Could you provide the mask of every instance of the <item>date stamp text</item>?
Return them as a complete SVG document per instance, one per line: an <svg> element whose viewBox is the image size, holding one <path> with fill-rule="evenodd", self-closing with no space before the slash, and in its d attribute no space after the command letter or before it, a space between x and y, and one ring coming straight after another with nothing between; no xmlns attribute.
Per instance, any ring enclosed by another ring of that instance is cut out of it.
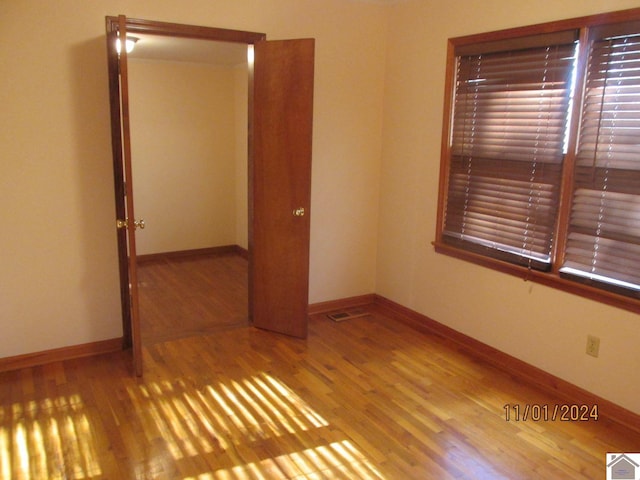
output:
<svg viewBox="0 0 640 480"><path fill-rule="evenodd" d="M560 421L567 422L574 422L597 421L599 416L597 404L590 405L584 404L505 404L503 408L506 422L522 422L530 421L537 422Z"/></svg>

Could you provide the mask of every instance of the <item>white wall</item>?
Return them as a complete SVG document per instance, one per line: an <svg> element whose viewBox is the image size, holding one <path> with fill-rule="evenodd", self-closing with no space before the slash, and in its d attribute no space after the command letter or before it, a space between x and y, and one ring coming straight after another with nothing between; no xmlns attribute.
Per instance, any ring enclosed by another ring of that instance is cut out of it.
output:
<svg viewBox="0 0 640 480"><path fill-rule="evenodd" d="M271 39L316 37L316 53L312 201L310 302L317 302L373 292L375 281L377 206L381 140L387 7L350 0L215 0L55 0L0 1L0 75L2 79L0 119L0 218L4 224L0 236L0 358L122 336L118 278L104 16L123 14L136 18L263 32Z"/></svg>
<svg viewBox="0 0 640 480"><path fill-rule="evenodd" d="M145 218L146 229L136 231L137 254L159 253L239 244L237 222L247 227L246 176L243 185L236 181L236 169L246 172L247 150L247 137L243 143L237 140L236 126L247 122L247 96L242 101L237 101L236 90L247 92L248 72L245 64L244 75L237 75L234 67L214 66L202 64L140 60L129 61L129 95L132 147L135 213L137 218ZM241 194L245 197L244 203L237 204ZM246 136L246 127L241 130Z"/></svg>
<svg viewBox="0 0 640 480"><path fill-rule="evenodd" d="M640 332L638 315L535 284L436 253L430 243L435 237L446 52L447 38L633 7L638 3L631 1L557 1L515 2L508 0L430 2L411 0L395 4L391 11L387 66L381 183L378 263L376 292L453 328L640 414L640 370L634 367L640 363ZM598 359L585 355L587 333L601 337L600 355Z"/></svg>

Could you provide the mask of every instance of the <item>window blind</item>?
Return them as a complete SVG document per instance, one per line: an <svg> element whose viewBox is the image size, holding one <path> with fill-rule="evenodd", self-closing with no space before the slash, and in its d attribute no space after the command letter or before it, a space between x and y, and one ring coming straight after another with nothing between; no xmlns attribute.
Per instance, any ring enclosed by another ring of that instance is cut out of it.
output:
<svg viewBox="0 0 640 480"><path fill-rule="evenodd" d="M612 32L611 27L593 30L588 61L581 124L574 174L574 187L572 205L564 263L560 273L578 280L631 296L640 296L640 23L623 25Z"/></svg>
<svg viewBox="0 0 640 480"><path fill-rule="evenodd" d="M562 43L550 44L542 35L540 44L514 50L492 44L490 53L478 53L479 46L473 46L473 53L458 55L455 87L446 209L444 214L443 241L471 251L541 270L549 269L558 206L567 119L571 94L571 77L575 56L575 32L568 32Z"/></svg>

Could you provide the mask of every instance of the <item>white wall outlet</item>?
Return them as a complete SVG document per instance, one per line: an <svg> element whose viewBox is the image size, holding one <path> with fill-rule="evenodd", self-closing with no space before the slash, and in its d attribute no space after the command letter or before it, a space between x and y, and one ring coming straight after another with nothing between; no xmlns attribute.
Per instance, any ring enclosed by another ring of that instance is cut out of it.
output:
<svg viewBox="0 0 640 480"><path fill-rule="evenodd" d="M587 339L586 353L594 357L598 357L599 355L600 338L588 334Z"/></svg>

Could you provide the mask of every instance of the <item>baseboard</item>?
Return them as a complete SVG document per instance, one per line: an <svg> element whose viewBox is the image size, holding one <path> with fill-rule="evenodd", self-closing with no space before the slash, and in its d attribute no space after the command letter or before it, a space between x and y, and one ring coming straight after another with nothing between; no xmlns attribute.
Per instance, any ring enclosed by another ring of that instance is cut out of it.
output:
<svg viewBox="0 0 640 480"><path fill-rule="evenodd" d="M76 345L38 352L3 358L0 358L0 372L2 372L24 368L37 366L49 363L91 356L119 351L123 350L123 337Z"/></svg>
<svg viewBox="0 0 640 480"><path fill-rule="evenodd" d="M150 262L171 259L195 256L210 255L238 254L244 258L248 258L248 250L238 245L225 245L223 246L209 247L205 248L174 251L164 252L149 254L137 255L136 259L138 263Z"/></svg>
<svg viewBox="0 0 640 480"><path fill-rule="evenodd" d="M311 315L326 313L339 310L364 306L373 304L375 301L375 294L367 294L365 295L355 296L337 300L321 302L309 305L308 310L308 314Z"/></svg>
<svg viewBox="0 0 640 480"><path fill-rule="evenodd" d="M485 362L498 368L513 377L530 384L542 390L555 396L568 404L579 404L598 405L599 420L611 421L636 431L640 433L640 415L635 413L551 374L440 323L428 317L383 297L378 295L374 295L374 304L394 318L420 331L438 336L450 342L462 350Z"/></svg>
<svg viewBox="0 0 640 480"><path fill-rule="evenodd" d="M479 359L502 370L513 377L533 385L551 394L568 403L598 405L600 420L609 420L640 433L640 415L635 413L551 374L440 323L424 315L376 294L369 294L330 301L309 304L308 311L310 315L326 313L336 310L373 305L400 321L419 331L436 335L450 342L457 347ZM0 372L36 366L49 363L120 351L124 345L122 337L4 358L0 358Z"/></svg>

